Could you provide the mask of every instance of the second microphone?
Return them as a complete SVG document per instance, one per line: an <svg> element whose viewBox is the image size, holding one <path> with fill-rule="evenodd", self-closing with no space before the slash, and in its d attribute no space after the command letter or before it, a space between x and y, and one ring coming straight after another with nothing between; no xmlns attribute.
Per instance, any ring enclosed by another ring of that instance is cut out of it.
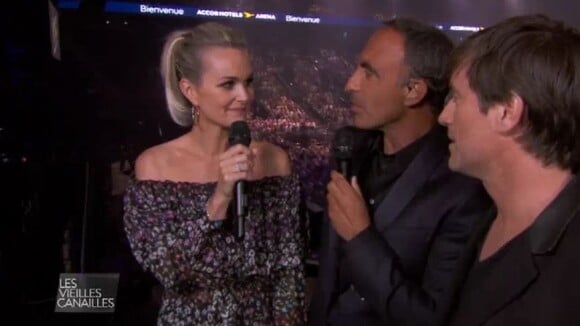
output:
<svg viewBox="0 0 580 326"><path fill-rule="evenodd" d="M244 235L244 224L247 213L246 186L246 181L242 180L236 182L234 193L234 212L236 228L236 237L239 239L243 239ZM237 121L232 123L229 130L229 136L228 141L230 147L236 145L241 144L245 146L249 146L251 142L251 133L248 124L244 121Z"/></svg>

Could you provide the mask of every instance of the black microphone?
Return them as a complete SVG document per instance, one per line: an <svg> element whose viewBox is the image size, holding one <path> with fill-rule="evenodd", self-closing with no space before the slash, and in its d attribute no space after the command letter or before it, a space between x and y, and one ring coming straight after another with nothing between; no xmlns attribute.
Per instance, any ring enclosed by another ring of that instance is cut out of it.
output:
<svg viewBox="0 0 580 326"><path fill-rule="evenodd" d="M352 174L352 169L353 143L353 136L352 132L351 127L346 126L338 129L335 134L332 147L332 151L334 159L336 163L337 170L350 182Z"/></svg>
<svg viewBox="0 0 580 326"><path fill-rule="evenodd" d="M234 191L235 201L234 213L236 218L236 228L237 230L236 235L238 239L242 239L244 236L244 220L247 213L247 204L245 191L246 183L243 179L236 182ZM248 124L244 121L236 121L230 125L228 141L230 146L241 144L245 146L249 146L251 142L251 133Z"/></svg>

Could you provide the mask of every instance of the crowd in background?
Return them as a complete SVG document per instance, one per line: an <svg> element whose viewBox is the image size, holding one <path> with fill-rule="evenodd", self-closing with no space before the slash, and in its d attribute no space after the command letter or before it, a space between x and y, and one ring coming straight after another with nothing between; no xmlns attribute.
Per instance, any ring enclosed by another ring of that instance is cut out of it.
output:
<svg viewBox="0 0 580 326"><path fill-rule="evenodd" d="M335 129L349 123L351 115L343 89L343 85L353 68L348 59L331 49L321 49L315 54L301 54L291 51L277 52L271 50L255 51L254 65L256 85L256 101L249 123L256 137L266 139L287 149L291 157L294 169L300 176L306 200L321 204L324 200L324 187L329 170L329 145Z"/></svg>

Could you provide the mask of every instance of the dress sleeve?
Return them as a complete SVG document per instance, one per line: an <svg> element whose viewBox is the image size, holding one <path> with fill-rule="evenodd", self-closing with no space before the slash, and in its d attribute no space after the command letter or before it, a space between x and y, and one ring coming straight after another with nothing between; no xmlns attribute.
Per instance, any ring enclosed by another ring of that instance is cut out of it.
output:
<svg viewBox="0 0 580 326"><path fill-rule="evenodd" d="M271 197L272 201L268 202L266 210L278 214L278 237L279 241L277 246L278 258L273 271L274 284L273 303L274 325L302 325L306 324L305 305L305 272L304 268L305 250L305 238L303 221L299 213L299 188L297 178L290 178L283 183L277 191L278 195Z"/></svg>
<svg viewBox="0 0 580 326"><path fill-rule="evenodd" d="M225 253L216 252L216 241L220 241L220 231L213 228L211 222L205 218L205 204L212 189L186 184L152 181L132 181L124 194L124 221L125 231L133 254L138 262L147 270L151 271L164 287L169 288L188 280L202 281L211 275L218 276L224 265Z"/></svg>

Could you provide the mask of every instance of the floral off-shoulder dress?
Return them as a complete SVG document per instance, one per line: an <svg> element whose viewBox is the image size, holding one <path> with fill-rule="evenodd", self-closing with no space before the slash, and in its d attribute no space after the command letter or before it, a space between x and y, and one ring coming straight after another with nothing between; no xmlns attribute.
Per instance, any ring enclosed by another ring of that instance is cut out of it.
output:
<svg viewBox="0 0 580 326"><path fill-rule="evenodd" d="M164 287L163 301L159 312L158 325L301 325L305 323L305 280L303 264L305 240L299 214L299 189L297 176L293 175L269 177L248 183L247 191L249 215L246 219L244 240L237 240L230 227L216 226L206 218L206 202L215 189L216 183L198 183L143 180L131 180L124 196L124 214L125 230L135 257L144 268L152 272Z"/></svg>

